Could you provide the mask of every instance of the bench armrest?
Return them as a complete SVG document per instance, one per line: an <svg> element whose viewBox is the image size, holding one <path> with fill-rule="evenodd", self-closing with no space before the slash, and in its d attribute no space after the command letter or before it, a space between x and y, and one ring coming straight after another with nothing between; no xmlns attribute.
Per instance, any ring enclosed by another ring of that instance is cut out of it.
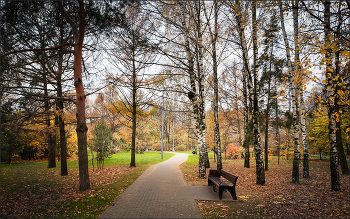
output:
<svg viewBox="0 0 350 219"><path fill-rule="evenodd" d="M232 182L231 181L227 181L221 180L220 184L218 185L222 185L223 183L227 183L231 184Z"/></svg>

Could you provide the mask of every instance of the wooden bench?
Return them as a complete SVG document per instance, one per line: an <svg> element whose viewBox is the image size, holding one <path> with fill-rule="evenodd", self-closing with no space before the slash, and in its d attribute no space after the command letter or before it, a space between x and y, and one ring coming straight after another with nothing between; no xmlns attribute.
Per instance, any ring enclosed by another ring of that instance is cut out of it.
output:
<svg viewBox="0 0 350 219"><path fill-rule="evenodd" d="M219 198L221 201L222 197L222 194L224 190L228 190L230 193L233 199L233 200L237 200L235 189L236 182L238 178L238 176L232 174L222 169L220 170L209 170L208 182L208 186L211 186L213 183L213 189L215 193L215 187L218 187L219 189ZM226 181L221 178L222 177L226 179Z"/></svg>

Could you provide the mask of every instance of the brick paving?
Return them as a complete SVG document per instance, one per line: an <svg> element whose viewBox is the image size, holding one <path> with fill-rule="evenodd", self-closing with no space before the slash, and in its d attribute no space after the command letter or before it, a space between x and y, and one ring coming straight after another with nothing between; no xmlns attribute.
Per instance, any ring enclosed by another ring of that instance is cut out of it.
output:
<svg viewBox="0 0 350 219"><path fill-rule="evenodd" d="M154 165L149 168L131 185L126 189L106 211L101 214L100 218L202 218L195 200L218 200L218 194L213 192L212 187L204 186L187 186L180 169L179 165L187 160L188 156L189 155L177 153L171 158L163 162ZM223 199L228 199L231 197L225 197L225 193Z"/></svg>

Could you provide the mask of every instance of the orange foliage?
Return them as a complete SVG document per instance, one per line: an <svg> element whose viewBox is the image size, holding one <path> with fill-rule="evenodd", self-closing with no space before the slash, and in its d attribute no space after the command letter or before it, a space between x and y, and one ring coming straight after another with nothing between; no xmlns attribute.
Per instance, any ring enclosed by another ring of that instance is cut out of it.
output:
<svg viewBox="0 0 350 219"><path fill-rule="evenodd" d="M227 158L232 159L237 159L241 156L240 155L244 150L245 149L240 147L233 145L235 144L230 144L227 149Z"/></svg>

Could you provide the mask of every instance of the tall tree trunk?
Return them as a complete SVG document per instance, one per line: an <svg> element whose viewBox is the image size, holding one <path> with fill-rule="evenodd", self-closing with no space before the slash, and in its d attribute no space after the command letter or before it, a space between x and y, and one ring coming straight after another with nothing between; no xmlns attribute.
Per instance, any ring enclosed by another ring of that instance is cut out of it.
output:
<svg viewBox="0 0 350 219"><path fill-rule="evenodd" d="M46 114L45 117L46 117L47 133L47 142L49 155L48 160L48 168L55 168L56 166L55 153L56 149L54 143L53 145L53 140L52 133L50 129L51 124L50 113L49 99L48 96L47 73L44 65L46 64L42 63L43 69L44 90L44 106Z"/></svg>
<svg viewBox="0 0 350 219"><path fill-rule="evenodd" d="M218 109L218 101L219 97L218 92L218 86L217 65L217 60L216 45L218 34L218 4L217 0L214 0L213 5L214 3L214 34L211 30L211 28L209 24L212 48L213 71L214 95L214 120L215 124L214 133L214 139L215 145L217 152L217 168L218 170L222 169L221 145L220 140L220 130L219 126Z"/></svg>
<svg viewBox="0 0 350 219"><path fill-rule="evenodd" d="M302 142L304 156L303 157L303 178L309 178L309 157L307 141L306 136L306 125L305 112L306 114L304 100L303 89L300 89L300 107L301 111L300 116L300 127ZM299 48L300 47L296 46L296 66L298 67L298 71L296 71L298 75L299 74L302 75L301 72L298 72L300 70L299 59ZM296 30L295 35L295 39L299 39L298 38L298 26L295 27ZM297 45L299 44L299 40L297 41ZM296 17L299 15L295 15ZM298 4L298 0L297 3L295 4ZM296 13L298 13L297 10Z"/></svg>
<svg viewBox="0 0 350 219"><path fill-rule="evenodd" d="M47 127L46 132L46 140L48 148L48 168L56 168L55 151L55 146L53 142L52 132L50 128L51 127L50 108L50 101L48 93L48 72L45 65L45 61L41 61L42 76L44 93L44 98L45 122ZM44 37L40 37L40 40L41 48L45 48L45 42L43 38ZM45 52L41 52L39 56L40 59L44 59L46 55ZM44 36L42 34L41 32L41 36Z"/></svg>
<svg viewBox="0 0 350 219"><path fill-rule="evenodd" d="M185 38L185 46L188 64L188 68L187 70L190 80L191 91L188 93L188 97L192 103L193 111L194 118L196 123L196 128L198 141L199 153L199 166L198 164L199 172L199 177L204 178L206 174L206 161L201 149L203 148L203 142L201 129L202 125L201 126L202 119L201 119L199 106L196 85L196 77L194 73L194 58L190 48L188 28L187 28L185 16L185 7L182 1L179 1L178 4L180 5L181 15L182 30Z"/></svg>
<svg viewBox="0 0 350 219"><path fill-rule="evenodd" d="M200 153L202 153L206 168L210 168L210 164L208 154L206 142L206 131L205 110L205 101L204 94L205 96L204 85L204 77L203 52L203 44L202 40L203 34L201 28L202 30L201 13L200 15L201 9L201 2L200 1L196 2L195 2L197 14L196 13L197 19L197 41L196 39L197 47L197 53L198 75L199 107L200 126L201 138L202 144L200 149Z"/></svg>
<svg viewBox="0 0 350 219"><path fill-rule="evenodd" d="M331 32L329 28L330 26L330 7L331 3L330 0L326 0L323 2L324 6L324 19L325 27L324 25L325 39L325 52L326 70L327 88L328 86L327 93L328 108L329 128L329 135L330 157L331 183L331 188L335 191L340 191L340 181L338 165L338 155L336 139L336 117L335 119L336 110L334 100L335 100L334 81L335 76L332 70L332 49L330 44L331 40Z"/></svg>
<svg viewBox="0 0 350 219"><path fill-rule="evenodd" d="M60 141L61 157L61 176L69 175L68 174L67 161L67 152L65 130L65 123L63 118L64 112L63 113L64 108L63 99L62 80L63 68L63 54L61 54L60 53L58 62L57 83L57 95L59 99L58 99L56 108L58 109L58 121ZM63 25L61 21L60 24L60 44L62 44L64 39L63 38Z"/></svg>
<svg viewBox="0 0 350 219"><path fill-rule="evenodd" d="M270 54L269 74L268 85L267 102L267 107L265 117L265 169L267 172L268 168L268 141L269 135L268 131L269 127L269 122L270 104L270 100L271 80L272 63L273 47L273 43L272 41L272 46Z"/></svg>
<svg viewBox="0 0 350 219"><path fill-rule="evenodd" d="M300 67L299 69L300 64L299 53L299 29L298 24L299 26L298 18L299 14L298 13L298 5L299 1L297 0L293 3L293 16L294 38L295 51L294 62L294 75L291 76L291 81L293 88L292 92L293 116L294 138L294 157L293 161L292 182L295 183L299 183L299 171L300 149L300 135L299 130L300 132L299 121L299 109L298 86L298 81L294 79L297 78L300 72L299 73Z"/></svg>
<svg viewBox="0 0 350 219"><path fill-rule="evenodd" d="M168 125L167 140L167 146L168 144L167 149L169 152L170 148L169 150L170 146L170 134L171 130L170 132L171 128L171 122L169 117L168 118L169 122L168 120ZM167 115L169 116L169 114Z"/></svg>
<svg viewBox="0 0 350 219"><path fill-rule="evenodd" d="M51 123L50 125L51 121L50 116L48 110L46 110L46 111L48 115L46 115L47 135L48 153L48 168L55 168L56 166L56 146L54 143L54 139L50 129ZM46 102L46 100L44 101ZM46 105L46 103L44 104Z"/></svg>
<svg viewBox="0 0 350 219"><path fill-rule="evenodd" d="M247 46L245 36L243 23L242 18L242 11L240 3L238 0L235 1L235 6L238 10L238 12L236 18L238 30L240 38L240 46L242 50L243 56L243 92L245 108L245 142L249 142L247 141L248 133L248 123L249 125L248 118L248 112L250 112L252 107L248 107L247 99L249 99L249 106L251 106L253 97L253 88L251 74L249 66L249 59ZM250 163L249 159L250 157L249 147L249 143L245 145L245 158L244 167L250 168ZM248 90L249 95L247 95L247 88Z"/></svg>
<svg viewBox="0 0 350 219"><path fill-rule="evenodd" d="M60 136L60 140L61 156L61 176L63 176L68 175L67 158L66 135L65 137L65 123L63 117L63 101L59 99L58 104L59 114L58 119ZM58 89L62 91L62 88Z"/></svg>
<svg viewBox="0 0 350 219"><path fill-rule="evenodd" d="M260 185L265 185L265 175L264 164L261 145L259 128L258 124L259 112L259 95L258 72L257 59L258 55L257 40L257 32L256 9L256 1L254 0L252 3L252 10L253 42L254 59L253 60L253 71L252 75L249 70L248 52L245 39L244 30L242 22L242 18L240 14L241 9L240 4L238 0L236 0L236 4L239 11L238 15L236 16L238 29L239 30L242 52L243 50L243 62L248 83L249 97L249 101L253 106L252 118L253 122L254 153L256 162L256 183ZM253 84L253 77L254 79L254 87Z"/></svg>
<svg viewBox="0 0 350 219"><path fill-rule="evenodd" d="M132 135L131 154L131 160L130 167L136 167L135 157L136 149L136 123L137 109L136 100L137 84L136 74L135 55L133 50L133 66L132 85L132 89L133 87L132 94Z"/></svg>
<svg viewBox="0 0 350 219"><path fill-rule="evenodd" d="M58 80L57 83L57 94L59 98L57 102L57 106L56 107L58 111L58 122L60 137L61 158L61 176L63 176L68 175L67 160L66 135L65 137L65 125L63 117L64 111L63 113L64 105L63 107L62 80L62 65L63 59L62 55L60 55L59 60L59 69L57 75Z"/></svg>
<svg viewBox="0 0 350 219"><path fill-rule="evenodd" d="M77 130L78 144L79 168L79 190L84 191L90 189L90 184L88 166L87 139L87 132L88 128L86 124L85 109L85 104L86 98L83 85L82 78L82 49L84 38L85 26L85 22L84 1L78 1L79 7L79 29L76 23L71 19L62 6L61 2L57 1L57 4L61 12L65 19L70 25L72 29L73 34L75 43L74 50L74 84L76 92L76 97L77 105L76 111L77 125L76 132Z"/></svg>
<svg viewBox="0 0 350 219"><path fill-rule="evenodd" d="M268 96L267 107L265 117L265 168L266 172L268 169L268 141L269 135L268 131L269 127L269 114L270 106L269 108L270 102L270 80L269 78L268 87Z"/></svg>
<svg viewBox="0 0 350 219"><path fill-rule="evenodd" d="M304 156L303 157L303 178L309 178L309 157L307 141L306 136L306 124L305 113L306 113L305 109L305 105L303 96L303 92L301 89L300 96L301 110L300 119L301 133L303 149Z"/></svg>
<svg viewBox="0 0 350 219"><path fill-rule="evenodd" d="M295 74L292 73L299 69L296 67L293 69L291 60L289 43L286 32L284 24L284 17L283 12L282 3L283 2L279 1L280 12L281 22L281 27L283 34L286 51L287 60L290 83L292 87L292 102L293 116L294 138L294 158L293 162L292 181L294 183L299 183L299 160L300 154L299 149L300 151L299 128L299 119L298 102L296 84L297 83L294 79ZM297 48L298 40L298 14L297 3L295 6L294 2L293 11L293 18L294 34L294 38ZM298 56L295 60L295 66L299 65L299 59ZM287 160L288 158L289 147L287 150ZM296 47L296 53L295 58L298 52Z"/></svg>
<svg viewBox="0 0 350 219"><path fill-rule="evenodd" d="M257 35L257 31L256 8L256 0L253 0L252 5L252 23L253 31L252 35L253 43L253 67L254 85L254 89L253 112L253 122L254 144L254 150L256 162L256 175L257 173L256 183L260 185L265 185L265 176L264 163L262 153L258 120L259 116L259 93L258 70L258 54Z"/></svg>
<svg viewBox="0 0 350 219"><path fill-rule="evenodd" d="M164 142L164 95L162 92L162 116L161 125L162 123L161 132L161 159L163 159Z"/></svg>
<svg viewBox="0 0 350 219"><path fill-rule="evenodd" d="M338 154L341 168L343 176L344 175L349 175L349 169L346 158L343 146L341 132L341 120L337 121L336 122L336 129L337 127L336 134L336 138ZM337 110L339 110L338 108Z"/></svg>
<svg viewBox="0 0 350 219"><path fill-rule="evenodd" d="M247 86L245 73L243 73L243 90L244 108L244 131L245 141L247 141L248 131L248 123L249 111L247 98L248 100L247 93ZM246 144L245 147L245 152L244 167L249 168L250 168L250 159L249 144ZM245 71L244 69L243 71Z"/></svg>
<svg viewBox="0 0 350 219"><path fill-rule="evenodd" d="M243 146L242 142L241 133L242 135L241 126L240 119L238 115L236 116L237 128L237 132L239 136L238 142L239 140L239 147L241 148ZM236 98L235 101L235 107L237 114L239 111L238 98ZM238 93L237 88L237 76L235 76L235 93ZM243 151L242 154L241 156L243 156ZM236 73L236 68L235 71Z"/></svg>
<svg viewBox="0 0 350 219"><path fill-rule="evenodd" d="M278 98L276 98L275 110L275 114L276 118L275 116L276 127L275 140L277 144L277 151L278 161L278 165L280 162L280 140L279 135L280 137L279 132L279 125L278 108ZM275 87L277 87L276 85Z"/></svg>
<svg viewBox="0 0 350 219"><path fill-rule="evenodd" d="M338 153L341 168L343 176L344 175L349 175L349 168L347 162L346 157L343 146L341 132L341 116L339 103L341 97L340 97L338 92L342 89L340 85L338 84L342 84L342 77L340 77L340 68L339 64L340 58L340 53L339 49L341 48L340 41L335 34L335 41L338 49L335 54L335 76L338 78L336 82L335 91L335 100L334 104L335 110L339 117L336 121L336 142ZM339 3L338 16L338 21L337 32L340 32L340 28L342 23L342 19L341 15L340 10L341 5Z"/></svg>

